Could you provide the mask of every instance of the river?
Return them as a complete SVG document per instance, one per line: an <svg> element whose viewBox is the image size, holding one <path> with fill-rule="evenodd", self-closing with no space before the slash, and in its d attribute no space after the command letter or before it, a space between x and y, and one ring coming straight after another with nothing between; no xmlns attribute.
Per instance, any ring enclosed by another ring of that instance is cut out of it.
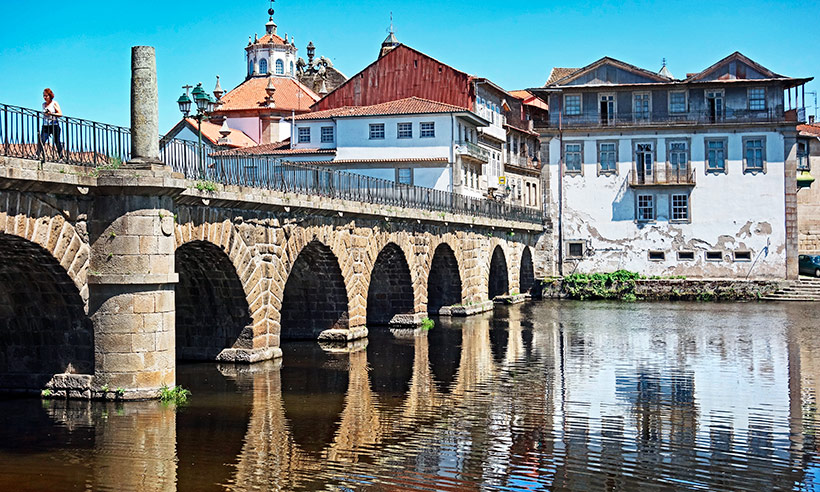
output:
<svg viewBox="0 0 820 492"><path fill-rule="evenodd" d="M0 490L206 491L211 490L354 491L609 490L820 490L817 432L817 386L820 382L820 307L807 303L634 303L540 301L514 306L497 306L493 313L465 319L437 319L433 330L417 333L372 327L369 339L343 347L304 343L283 343L284 359L250 366L187 363L178 367L177 382L193 392L189 405L177 408L156 402L113 403L7 398L0 400Z"/></svg>

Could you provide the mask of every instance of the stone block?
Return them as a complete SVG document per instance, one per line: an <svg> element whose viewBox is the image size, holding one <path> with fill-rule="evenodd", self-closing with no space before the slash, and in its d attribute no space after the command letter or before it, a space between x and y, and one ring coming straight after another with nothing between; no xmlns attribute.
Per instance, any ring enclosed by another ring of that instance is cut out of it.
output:
<svg viewBox="0 0 820 492"><path fill-rule="evenodd" d="M111 333L115 334L136 333L143 331L143 315L139 314L106 314L98 312L91 318L95 329L95 333Z"/></svg>
<svg viewBox="0 0 820 492"><path fill-rule="evenodd" d="M133 236L138 239L138 254L151 255L159 253L159 238L155 236Z"/></svg>
<svg viewBox="0 0 820 492"><path fill-rule="evenodd" d="M128 353L132 351L132 334L124 334L106 333L97 335L96 339L95 348L104 354L117 353Z"/></svg>
<svg viewBox="0 0 820 492"><path fill-rule="evenodd" d="M165 290L163 291L155 292L154 297L155 311L159 313L174 312L175 310L175 292L172 290Z"/></svg>
<svg viewBox="0 0 820 492"><path fill-rule="evenodd" d="M137 334L131 335L132 339L131 344L132 350L135 352L147 352L156 350L156 335L152 333L143 333L141 334Z"/></svg>
<svg viewBox="0 0 820 492"><path fill-rule="evenodd" d="M145 368L145 363L144 354L136 353L108 353L103 355L103 360L102 367L98 368L99 372L114 373L137 373Z"/></svg>
<svg viewBox="0 0 820 492"><path fill-rule="evenodd" d="M136 386L139 388L150 389L162 387L163 381L163 372L156 370L154 371L145 371L141 372L136 375Z"/></svg>
<svg viewBox="0 0 820 492"><path fill-rule="evenodd" d="M149 293L140 293L132 295L133 301L133 313L153 313L156 311L155 302L155 293Z"/></svg>

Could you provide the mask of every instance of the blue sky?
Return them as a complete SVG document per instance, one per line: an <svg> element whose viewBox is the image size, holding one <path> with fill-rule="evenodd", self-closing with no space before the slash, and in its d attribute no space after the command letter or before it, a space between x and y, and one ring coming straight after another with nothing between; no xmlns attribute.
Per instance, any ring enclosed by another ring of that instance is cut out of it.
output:
<svg viewBox="0 0 820 492"><path fill-rule="evenodd" d="M783 75L820 77L820 28L820 3L799 1L655 2L586 2L500 1L464 2L428 1L407 2L314 0L310 1L278 0L274 5L279 32L295 36L300 56L306 57L304 46L312 39L318 54L326 56L349 77L374 60L393 14L397 39L461 70L483 76L510 90L543 85L552 66L581 67L606 55L652 70L659 70L664 56L674 76L699 71L736 50ZM125 126L129 125L130 46L151 45L157 49L161 133L167 131L181 118L175 102L184 84L201 82L211 92L218 73L227 91L245 78L244 49L249 35L264 32L268 0L218 1L170 1L144 0L137 2L84 1L43 3L2 1L4 25L0 33L0 103L39 108L43 87L52 87L66 114ZM813 81L806 89L820 91L820 83ZM813 96L807 95L807 106L813 106Z"/></svg>

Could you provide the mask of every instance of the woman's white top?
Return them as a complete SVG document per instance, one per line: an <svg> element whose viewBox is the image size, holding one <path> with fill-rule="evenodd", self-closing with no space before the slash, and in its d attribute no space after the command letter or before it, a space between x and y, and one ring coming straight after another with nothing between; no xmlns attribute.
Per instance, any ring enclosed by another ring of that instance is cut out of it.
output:
<svg viewBox="0 0 820 492"><path fill-rule="evenodd" d="M47 111L53 114L47 114L44 116L45 124L57 124L59 118L52 113L60 112L59 105L56 100L53 100L49 103L43 102L42 105L44 113Z"/></svg>

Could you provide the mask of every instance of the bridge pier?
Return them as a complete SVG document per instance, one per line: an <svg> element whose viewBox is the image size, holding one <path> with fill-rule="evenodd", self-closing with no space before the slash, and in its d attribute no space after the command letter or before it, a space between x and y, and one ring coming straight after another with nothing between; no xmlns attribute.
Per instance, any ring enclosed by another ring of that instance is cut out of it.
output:
<svg viewBox="0 0 820 492"><path fill-rule="evenodd" d="M99 178L93 205L94 213L89 222L89 237L91 252L88 280L89 286L89 315L93 323L95 342L95 386L125 389L125 398L154 398L162 385L175 385L175 285L178 281L178 274L174 272L174 192L181 192L183 188L176 186L169 170L161 168L153 170L117 171L105 171ZM144 185L153 182L162 185L161 189Z"/></svg>

